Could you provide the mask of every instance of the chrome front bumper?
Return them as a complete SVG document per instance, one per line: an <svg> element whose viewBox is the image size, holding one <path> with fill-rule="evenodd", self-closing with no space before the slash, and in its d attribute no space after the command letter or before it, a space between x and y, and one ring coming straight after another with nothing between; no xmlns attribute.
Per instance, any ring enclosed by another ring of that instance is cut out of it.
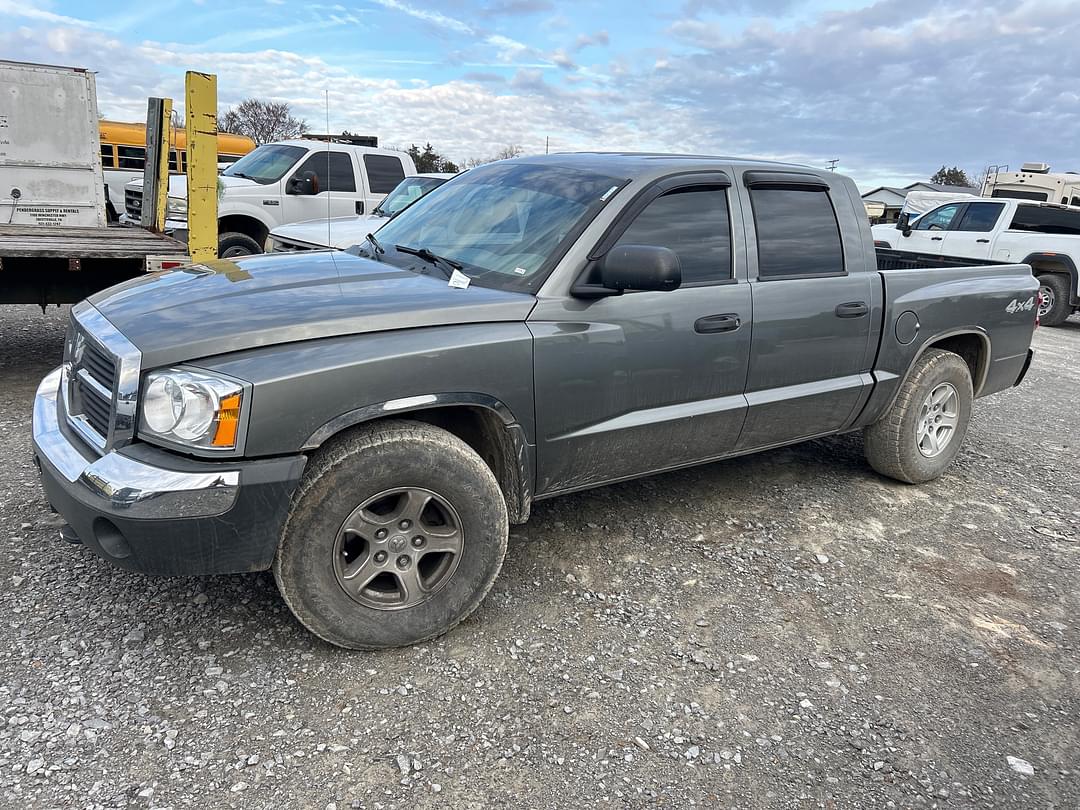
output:
<svg viewBox="0 0 1080 810"><path fill-rule="evenodd" d="M232 509L239 491L240 470L187 471L168 469L151 465L115 451L100 455L68 438L60 427L57 402L63 369L57 368L43 379L36 393L33 412L33 440L38 457L48 464L74 488L72 495L79 501L105 512L122 512L124 517L134 519L155 519L215 516Z"/></svg>

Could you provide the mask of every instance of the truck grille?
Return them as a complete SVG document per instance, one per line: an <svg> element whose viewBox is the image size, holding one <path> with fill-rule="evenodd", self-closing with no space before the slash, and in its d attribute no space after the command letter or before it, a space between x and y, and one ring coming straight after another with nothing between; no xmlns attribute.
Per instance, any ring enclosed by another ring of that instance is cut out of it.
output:
<svg viewBox="0 0 1080 810"><path fill-rule="evenodd" d="M84 302L73 309L64 358L63 390L67 421L88 444L102 451L131 442L134 435L134 415L136 411L141 356L135 347L92 307Z"/></svg>
<svg viewBox="0 0 1080 810"><path fill-rule="evenodd" d="M100 448L104 448L108 439L113 419L114 388L116 373L116 359L95 343L79 325L75 325L68 349L69 356L68 363L68 417L86 438ZM93 432L88 434L86 428Z"/></svg>
<svg viewBox="0 0 1080 810"><path fill-rule="evenodd" d="M141 190L125 189L125 210L129 217L136 218L141 218L142 200L142 194Z"/></svg>

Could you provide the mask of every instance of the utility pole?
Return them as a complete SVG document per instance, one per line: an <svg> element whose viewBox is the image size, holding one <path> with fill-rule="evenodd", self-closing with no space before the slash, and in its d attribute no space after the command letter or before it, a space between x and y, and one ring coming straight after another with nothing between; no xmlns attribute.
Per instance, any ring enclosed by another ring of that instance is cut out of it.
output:
<svg viewBox="0 0 1080 810"><path fill-rule="evenodd" d="M835 171L836 170L839 159L832 159L828 161L829 164L827 168L831 171Z"/></svg>

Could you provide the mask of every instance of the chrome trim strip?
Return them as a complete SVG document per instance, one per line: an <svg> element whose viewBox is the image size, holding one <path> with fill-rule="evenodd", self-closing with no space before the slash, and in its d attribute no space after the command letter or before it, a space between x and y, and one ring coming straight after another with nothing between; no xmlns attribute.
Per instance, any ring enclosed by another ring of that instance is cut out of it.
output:
<svg viewBox="0 0 1080 810"><path fill-rule="evenodd" d="M111 409L112 397L112 392L94 378L85 367L81 367L76 373L78 380L94 390L94 391Z"/></svg>
<svg viewBox="0 0 1080 810"><path fill-rule="evenodd" d="M232 507L239 492L240 471L225 469L206 472L181 472L152 466L115 452L109 452L97 459L87 458L61 431L57 415L58 395L63 375L62 368L57 368L44 378L38 388L34 403L32 424L34 443L38 453L70 483L78 485L83 490L81 499L92 507L111 512L123 510L126 517L141 519L170 519L219 515Z"/></svg>
<svg viewBox="0 0 1080 810"><path fill-rule="evenodd" d="M72 308L72 316L78 323L85 337L95 342L106 353L114 357L116 366L114 386L111 396L111 413L112 423L103 450L127 445L133 441L135 432L135 420L141 364L141 352L92 305L85 301Z"/></svg>

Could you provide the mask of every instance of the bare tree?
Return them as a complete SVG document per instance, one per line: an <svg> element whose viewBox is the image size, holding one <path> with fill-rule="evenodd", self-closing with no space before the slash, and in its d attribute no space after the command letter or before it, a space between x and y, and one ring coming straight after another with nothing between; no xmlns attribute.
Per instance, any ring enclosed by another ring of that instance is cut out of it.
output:
<svg viewBox="0 0 1080 810"><path fill-rule="evenodd" d="M496 161L515 158L524 154L524 148L519 145L509 144L498 151L492 156L484 158L471 157L466 160L464 165L468 168L474 168L483 164Z"/></svg>
<svg viewBox="0 0 1080 810"><path fill-rule="evenodd" d="M524 153L524 148L519 145L510 144L497 152L493 160L502 160L516 158Z"/></svg>
<svg viewBox="0 0 1080 810"><path fill-rule="evenodd" d="M251 138L258 144L302 136L309 131L308 123L303 119L292 117L288 103L248 98L218 117L218 131L244 135Z"/></svg>

